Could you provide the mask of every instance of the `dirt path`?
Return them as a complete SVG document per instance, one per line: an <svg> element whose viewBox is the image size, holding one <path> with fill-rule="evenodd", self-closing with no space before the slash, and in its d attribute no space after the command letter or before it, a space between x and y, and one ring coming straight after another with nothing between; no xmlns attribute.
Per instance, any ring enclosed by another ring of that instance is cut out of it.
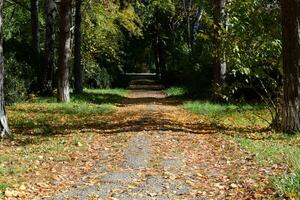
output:
<svg viewBox="0 0 300 200"><path fill-rule="evenodd" d="M271 197L273 193L266 178L270 171L257 166L253 160L253 156L243 151L233 142L226 139L201 118L185 111L179 106L181 102L166 97L162 90L162 86L150 81L135 81L129 88L133 90L130 95L120 106L116 113L106 118L107 123L100 130L110 134L115 134L114 140L112 140L114 149L106 150L111 153L100 152L105 160L110 158L111 162L100 162L96 169L79 181L73 188L60 193L48 199L86 199L137 200L141 199L152 200L187 199L191 200L218 199L265 199Z"/></svg>

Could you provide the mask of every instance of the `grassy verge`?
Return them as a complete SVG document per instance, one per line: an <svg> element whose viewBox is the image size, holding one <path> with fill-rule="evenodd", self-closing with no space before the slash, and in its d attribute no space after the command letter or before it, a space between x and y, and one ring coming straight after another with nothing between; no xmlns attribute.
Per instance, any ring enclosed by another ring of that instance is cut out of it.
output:
<svg viewBox="0 0 300 200"><path fill-rule="evenodd" d="M260 164L268 166L286 166L289 168L289 172L284 172L284 174L276 177L271 177L273 185L277 190L282 197L287 197L293 199L300 199L300 141L300 135L294 135L274 134L268 138L261 140L254 140L243 138L237 138L236 140L242 147L256 155L256 159Z"/></svg>
<svg viewBox="0 0 300 200"><path fill-rule="evenodd" d="M51 173L46 172L58 163L63 163L62 166L72 161L74 154L81 154L77 152L85 152L88 148L90 143L100 136L100 134L92 133L100 128L108 114L115 110L115 104L118 104L127 94L126 90L116 89L108 90L85 90L84 94L80 95L72 95L70 103L57 103L55 98L33 98L25 102L19 103L12 106L8 106L7 109L10 127L13 133L13 137L0 141L0 199L8 188L10 189L27 188L23 185L31 182L30 177L40 178L42 182L47 182ZM84 133L81 132L84 128Z"/></svg>
<svg viewBox="0 0 300 200"><path fill-rule="evenodd" d="M222 125L237 126L267 126L270 118L268 111L264 109L262 105L244 105L222 104L216 104L205 101L195 101L189 102L184 103L183 107L187 110L194 113L207 117L207 119L213 123Z"/></svg>
<svg viewBox="0 0 300 200"><path fill-rule="evenodd" d="M227 129L230 130L230 134L239 145L246 150L255 154L258 163L265 166L285 166L289 169L287 173L284 169L283 171L283 175L279 175L275 177L270 177L274 187L283 198L287 197L291 199L300 199L300 134L289 135L278 133L267 133L256 130L260 129L267 128L270 117L268 111L259 105L247 105L215 104L208 102L197 101L195 102L187 102L182 106L187 110L207 118L211 123L227 127L235 127ZM227 131L221 130L219 132L225 132Z"/></svg>

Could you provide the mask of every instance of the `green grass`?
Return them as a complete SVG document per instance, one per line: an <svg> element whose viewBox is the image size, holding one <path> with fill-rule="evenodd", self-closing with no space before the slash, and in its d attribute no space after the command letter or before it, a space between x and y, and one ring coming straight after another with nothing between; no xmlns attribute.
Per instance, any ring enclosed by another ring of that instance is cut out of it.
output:
<svg viewBox="0 0 300 200"><path fill-rule="evenodd" d="M55 97L38 97L32 98L25 102L8 107L10 126L15 129L15 133L24 132L36 135L46 135L57 134L72 129L78 129L80 124L82 125L94 122L90 119L110 113L116 109L115 105L121 102L127 96L127 91L122 89L114 89L98 90L86 89L82 95L71 95L71 102L67 103L57 103L57 102ZM97 123L101 123L99 120Z"/></svg>
<svg viewBox="0 0 300 200"><path fill-rule="evenodd" d="M254 153L255 153L257 161L261 163L262 164L280 164L285 163L292 167L293 168L300 168L300 147L295 144L290 143L287 141L291 140L287 138L285 139L276 139L272 138L263 140L255 140L243 138L238 138L237 140L240 145L244 148Z"/></svg>
<svg viewBox="0 0 300 200"><path fill-rule="evenodd" d="M274 134L268 138L261 140L256 140L241 138L235 140L245 149L255 154L257 162L263 165L272 165L276 164L281 165L283 164L289 166L291 172L283 175L271 178L274 187L278 192L281 196L286 197L293 199L300 199L300 148L299 143L300 139L300 135L294 135Z"/></svg>
<svg viewBox="0 0 300 200"><path fill-rule="evenodd" d="M261 132L257 130L269 127L270 113L262 105L244 105L222 104L217 104L209 102L199 101L195 101L193 102L187 102L182 106L189 111L205 117L209 121L213 124L214 123L231 127L234 126L233 133L229 133L232 137L241 147L254 154L257 162L262 165L267 166L273 166L277 164L279 166L284 165L289 167L291 173L283 172L287 174L270 177L273 186L282 197L286 197L292 199L300 199L300 134L296 134L292 135L279 133ZM220 132L227 132L220 129Z"/></svg>
<svg viewBox="0 0 300 200"><path fill-rule="evenodd" d="M279 192L282 197L286 196L292 199L300 199L300 168L288 175L284 175L280 177L275 178L273 182L276 188Z"/></svg>
<svg viewBox="0 0 300 200"><path fill-rule="evenodd" d="M55 97L33 97L25 102L17 103L7 107L9 123L13 136L4 140L0 141L0 200L8 186L9 189L18 188L20 184L27 183L26 176L28 174L40 177L44 181L49 179L49 167L40 167L41 163L48 165L52 165L55 163L63 162L70 163L74 155L87 151L89 147L89 143L103 139L103 137L100 131L105 124L106 115L115 111L116 107L127 95L127 91L122 89L108 89L102 90L86 89L82 95L77 95L71 94L71 103L57 103ZM39 175L34 174L38 171Z"/></svg>
<svg viewBox="0 0 300 200"><path fill-rule="evenodd" d="M300 169L297 169L297 170L289 174L284 175L280 177L275 178L273 182L276 188L282 196L286 196L292 199L300 199Z"/></svg>
<svg viewBox="0 0 300 200"><path fill-rule="evenodd" d="M78 95L74 94L71 94L71 103L78 103L82 104L82 103L103 104L113 104L120 103L124 97L128 94L128 91L124 89L85 89L83 94ZM40 97L38 98L33 98L29 100L29 102L34 103L55 103L57 98L53 97Z"/></svg>
<svg viewBox="0 0 300 200"><path fill-rule="evenodd" d="M186 95L187 92L185 88L179 87L169 87L171 88L167 88L165 91L165 93L168 95L166 96L173 97L177 97Z"/></svg>
<svg viewBox="0 0 300 200"><path fill-rule="evenodd" d="M205 101L192 101L190 102L185 102L183 106L186 110L204 116L208 117L211 122L225 125L246 126L251 126L255 125L264 126L268 125L268 121L270 118L268 111L260 105L245 105L223 104L218 104Z"/></svg>
<svg viewBox="0 0 300 200"><path fill-rule="evenodd" d="M1 184L0 182L0 198L2 198L6 189L8 188L8 185L4 184Z"/></svg>

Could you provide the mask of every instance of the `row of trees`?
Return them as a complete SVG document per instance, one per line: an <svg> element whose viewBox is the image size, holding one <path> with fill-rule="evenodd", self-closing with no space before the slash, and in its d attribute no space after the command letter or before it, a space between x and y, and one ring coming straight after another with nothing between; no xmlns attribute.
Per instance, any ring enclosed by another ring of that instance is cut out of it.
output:
<svg viewBox="0 0 300 200"><path fill-rule="evenodd" d="M107 87L111 85L112 79L109 73L118 73L121 57L124 53L122 49L126 37L136 37L140 36L140 24L136 16L132 7L128 6L126 1L109 2L81 0L64 0L60 1L52 0L11 0L7 1L2 1L2 23L5 22L5 26L1 30L2 37L1 41L4 41L5 50L4 54L7 59L3 61L2 66L6 65L7 72L5 76L1 72L1 92L5 91L7 99L14 103L19 97L25 93L34 93L38 95L50 95L57 94L57 102L66 102L70 101L70 86L73 86L73 92L79 94L83 92L84 84L93 87ZM1 132L5 133L9 132L5 115L4 106L4 95L1 95ZM2 87L4 78L6 84ZM11 93L14 95L7 95Z"/></svg>
<svg viewBox="0 0 300 200"><path fill-rule="evenodd" d="M208 0L157 0L147 1L135 0L103 1L63 0L59 2L52 0L32 0L28 1L10 0L7 5L12 5L13 9L7 6L5 14L17 21L26 22L27 16L24 12L29 12L31 46L34 55L30 62L34 63L34 72L28 75L37 77L33 88L40 94L51 94L57 88L57 99L61 102L66 102L70 100L70 79L75 93L82 93L85 79L92 77L92 85L98 86L99 81L109 85L104 79L111 80L106 74L112 74L118 71L143 70L144 66L161 74L166 84L171 80L181 80L186 85L190 84L195 86L193 91L199 91L210 87L200 87L212 82L211 92L214 99L227 99L239 97L252 91L274 99L277 93L281 94L280 115L273 118L280 121L281 127L284 131L300 131L299 68L299 3L295 0L284 0L280 3L276 0ZM26 44L27 38L23 31L27 29L26 23L11 23L6 19L6 24L9 29L3 29L6 34L5 43L9 42ZM4 98L1 94L1 132L8 132L8 128L4 108ZM3 95L3 67L4 63L2 59L1 66L0 89ZM21 31L25 36L19 35L17 41L14 40ZM283 58L283 70L281 70L281 54ZM120 81L118 75L111 78ZM68 69L71 64L73 70ZM45 9L40 9L42 4ZM282 13L280 18L280 6ZM279 25L282 18L282 26ZM41 34L45 40L41 40ZM283 54L281 52L283 43Z"/></svg>
<svg viewBox="0 0 300 200"><path fill-rule="evenodd" d="M56 84L54 80L57 80L57 100L60 102L66 102L70 101L69 80L69 62L72 51L71 44L71 24L73 1L71 0L64 0L58 3L59 5L59 41L57 69L57 77L55 77L55 42L57 10L57 2L54 0L44 0L45 10L44 8L46 25L45 36L45 62L41 58L39 10L39 0L30 0L30 8L29 8L31 16L31 32L32 34L31 47L34 53L36 63L39 68L39 80L40 86L38 89L41 94L49 93L53 91ZM75 0L75 9L74 46L74 71L75 83L74 91L77 93L82 93L83 91L81 55L81 8L82 0ZM0 0L1 11L0 26L1 30L0 55L1 62L0 69L0 77L1 107L0 112L1 124L0 128L2 137L9 132L7 120L4 107L4 95L3 91L4 69L3 42L3 27L2 29L3 21L3 7L4 1ZM26 7L24 3L17 0L13 3Z"/></svg>

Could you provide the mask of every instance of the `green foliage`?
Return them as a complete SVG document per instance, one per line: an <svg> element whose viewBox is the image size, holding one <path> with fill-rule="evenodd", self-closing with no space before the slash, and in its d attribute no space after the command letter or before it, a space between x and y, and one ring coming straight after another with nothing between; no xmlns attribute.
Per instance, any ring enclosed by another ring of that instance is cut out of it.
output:
<svg viewBox="0 0 300 200"><path fill-rule="evenodd" d="M30 6L30 1L26 0L25 0L20 3L25 6L22 6L18 5L13 2L9 1L5 1L4 4L3 20L3 24L5 24L3 28L4 39L7 40L12 39L16 39L20 41L23 40L27 40L25 39L31 38L30 29L30 13L25 7L29 8Z"/></svg>
<svg viewBox="0 0 300 200"><path fill-rule="evenodd" d="M26 96L28 88L25 86L29 84L29 83L25 81L23 77L24 74L22 73L24 69L28 68L29 67L25 64L27 63L21 63L17 62L14 56L8 56L5 60L5 68L4 87L4 91L6 104L11 104L20 101L24 100Z"/></svg>
<svg viewBox="0 0 300 200"><path fill-rule="evenodd" d="M235 0L229 2L226 8L228 29L222 31L220 36L223 41L223 50L226 55L226 60L230 68L228 75L227 86L224 94L228 97L242 97L241 91L244 89L249 89L243 92L252 91L262 96L267 96L267 93L272 96L276 95L280 84L281 54L282 47L281 40L281 34L279 1L275 0L253 0L239 1Z"/></svg>
<svg viewBox="0 0 300 200"><path fill-rule="evenodd" d="M125 32L132 36L138 37L141 36L140 21L134 10L132 6L128 6L125 10L120 10L119 5L113 2L91 1L86 3L85 3L84 7L90 11L83 13L83 40L84 45L83 47L84 57L92 59L98 59L101 63L103 67L107 67L112 64L116 65L121 63L123 54L124 56L123 48L125 40Z"/></svg>
<svg viewBox="0 0 300 200"><path fill-rule="evenodd" d="M110 74L108 73L107 69L102 67L98 64L92 61L88 61L84 63L84 71L85 69L84 76L84 84L86 87L99 88L108 88L111 86L112 78Z"/></svg>
<svg viewBox="0 0 300 200"><path fill-rule="evenodd" d="M186 93L187 92L185 88L179 87L169 87L171 88L167 88L165 91L165 93L168 94L166 95L170 97L174 96L172 97L177 96L184 96Z"/></svg>

